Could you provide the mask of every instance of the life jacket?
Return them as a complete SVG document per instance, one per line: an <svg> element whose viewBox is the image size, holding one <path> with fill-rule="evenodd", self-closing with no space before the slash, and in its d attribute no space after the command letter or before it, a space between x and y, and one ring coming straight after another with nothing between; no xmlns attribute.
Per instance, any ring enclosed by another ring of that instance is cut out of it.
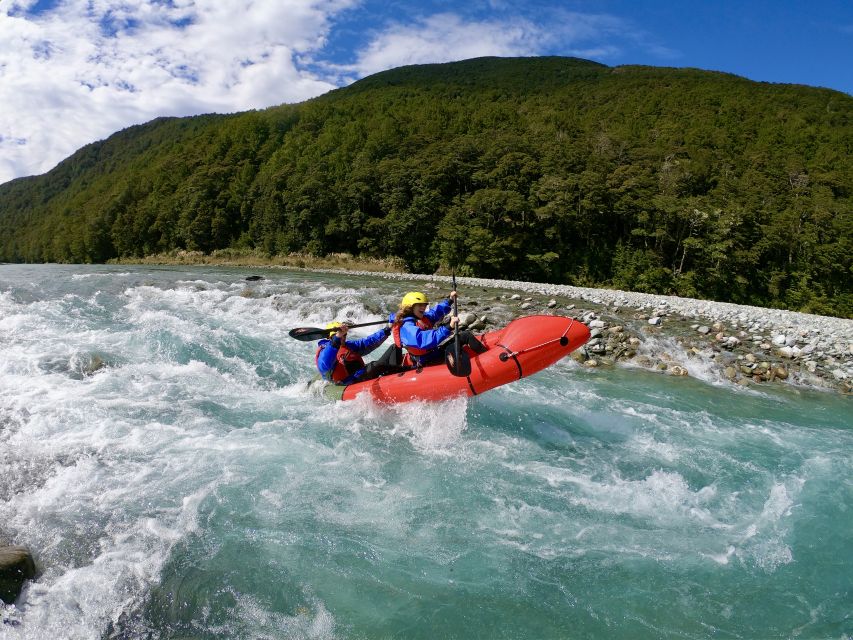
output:
<svg viewBox="0 0 853 640"><path fill-rule="evenodd" d="M350 350L343 341L337 352L335 365L331 372L330 378L333 382L340 383L366 366L362 357L357 352ZM318 347L315 356L315 363L319 363L319 356L323 348L335 348L328 345L325 347Z"/></svg>
<svg viewBox="0 0 853 640"><path fill-rule="evenodd" d="M412 321L422 330L428 330L433 328L434 324L429 318L425 317L418 319L413 316L408 316L399 324L394 324L392 328L392 335L395 345L399 348L405 348L407 352L402 363L406 366L410 366L419 364L420 358L430 352L430 350L420 348L416 346L403 345L401 341L400 331L402 324L407 322Z"/></svg>

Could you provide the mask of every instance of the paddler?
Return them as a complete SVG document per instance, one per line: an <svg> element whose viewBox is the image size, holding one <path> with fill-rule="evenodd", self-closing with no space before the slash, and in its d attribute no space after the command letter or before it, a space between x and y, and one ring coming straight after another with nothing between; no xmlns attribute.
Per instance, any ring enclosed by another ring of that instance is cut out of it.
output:
<svg viewBox="0 0 853 640"><path fill-rule="evenodd" d="M399 310L391 318L392 323L391 332L396 346L407 351L404 363L420 367L438 363L443 359L443 348L448 340L453 337L453 330L458 326L459 317L451 317L448 325L436 326L451 311L453 302L458 297L455 290L450 293L448 298L438 303L433 308L428 308L429 302L425 294L418 292L409 292L402 298ZM477 355L489 349L470 331L458 331L460 346L467 346Z"/></svg>
<svg viewBox="0 0 853 640"><path fill-rule="evenodd" d="M383 375L405 371L410 367L399 366L385 362L373 362L366 364L363 358L382 344L391 333L391 328L387 326L364 338L352 340L346 340L349 327L346 323L332 322L326 326L330 337L319 340L315 359L317 368L324 379L339 385L347 385L376 378Z"/></svg>

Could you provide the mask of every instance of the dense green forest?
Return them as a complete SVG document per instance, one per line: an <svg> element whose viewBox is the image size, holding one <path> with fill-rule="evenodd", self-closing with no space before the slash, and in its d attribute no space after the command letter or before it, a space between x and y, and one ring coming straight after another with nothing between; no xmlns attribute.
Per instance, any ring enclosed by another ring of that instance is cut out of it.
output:
<svg viewBox="0 0 853 640"><path fill-rule="evenodd" d="M143 256L179 248L203 252L231 248L276 254L300 251L318 255L340 252L373 257L400 257L413 272L430 272L451 266L463 274L665 293L853 317L853 97L836 91L800 86L758 83L727 74L686 69L602 65L572 58L479 59L447 64L410 66L380 73L307 102L238 114L155 120L84 147L47 174L0 184L0 261L102 262L117 257Z"/></svg>

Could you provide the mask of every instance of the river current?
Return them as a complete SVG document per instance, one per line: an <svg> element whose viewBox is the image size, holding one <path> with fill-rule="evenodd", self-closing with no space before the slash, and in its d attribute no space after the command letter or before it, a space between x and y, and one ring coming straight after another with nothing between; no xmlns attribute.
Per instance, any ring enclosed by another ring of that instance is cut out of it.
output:
<svg viewBox="0 0 853 640"><path fill-rule="evenodd" d="M839 394L792 388L744 388L697 378L673 378L638 369L588 370L567 359L540 374L471 399L381 407L365 399L336 404L308 389L314 374L314 345L288 338L290 327L323 325L332 319L373 320L393 309L402 292L397 281L293 271L265 271L262 282L246 282L249 269L1 265L0 270L0 542L26 545L40 570L14 606L0 606L0 639L270 638L311 639L851 638L853 624L853 403Z"/></svg>

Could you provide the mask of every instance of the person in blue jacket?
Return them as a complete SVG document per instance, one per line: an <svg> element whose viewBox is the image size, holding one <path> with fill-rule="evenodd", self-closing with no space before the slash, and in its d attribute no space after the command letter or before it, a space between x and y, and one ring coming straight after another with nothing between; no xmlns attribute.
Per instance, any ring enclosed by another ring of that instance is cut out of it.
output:
<svg viewBox="0 0 853 640"><path fill-rule="evenodd" d="M324 379L339 385L346 385L375 378L383 375L405 371L409 368L385 362L373 362L366 364L363 357L373 351L385 341L391 332L390 327L385 327L364 338L347 341L348 325L333 321L325 327L329 332L329 338L319 340L315 359L317 368Z"/></svg>
<svg viewBox="0 0 853 640"><path fill-rule="evenodd" d="M458 323L458 317L452 317L447 325L435 326L451 311L453 302L457 296L457 291L452 291L448 298L428 309L428 298L422 292L409 292L402 299L399 310L391 317L392 325L391 331L396 347L405 349L407 353L403 363L418 366L426 366L439 362L443 357L443 348L448 340L453 336L454 330ZM460 344L467 346L476 354L485 352L488 348L469 331L459 331Z"/></svg>

